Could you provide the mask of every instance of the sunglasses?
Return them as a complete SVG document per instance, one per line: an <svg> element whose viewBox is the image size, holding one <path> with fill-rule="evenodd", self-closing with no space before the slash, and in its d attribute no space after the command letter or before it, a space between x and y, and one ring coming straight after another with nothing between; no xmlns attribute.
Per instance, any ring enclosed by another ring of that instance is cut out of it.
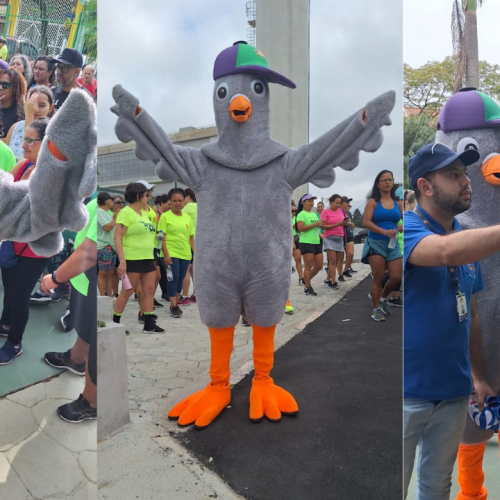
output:
<svg viewBox="0 0 500 500"><path fill-rule="evenodd" d="M38 140L30 138L24 137L23 142L24 143L29 144L27 145L31 146L36 142L42 142L42 140Z"/></svg>
<svg viewBox="0 0 500 500"><path fill-rule="evenodd" d="M112 203L117 204L123 205L125 203L122 201L115 201Z"/></svg>
<svg viewBox="0 0 500 500"><path fill-rule="evenodd" d="M0 86L5 90L9 89L13 84L8 82L0 82Z"/></svg>
<svg viewBox="0 0 500 500"><path fill-rule="evenodd" d="M394 179L393 178L389 178L387 179L382 179L378 182L393 183Z"/></svg>
<svg viewBox="0 0 500 500"><path fill-rule="evenodd" d="M74 69L77 67L73 65L70 66L56 65L56 69L62 72L63 73L67 73L69 70Z"/></svg>

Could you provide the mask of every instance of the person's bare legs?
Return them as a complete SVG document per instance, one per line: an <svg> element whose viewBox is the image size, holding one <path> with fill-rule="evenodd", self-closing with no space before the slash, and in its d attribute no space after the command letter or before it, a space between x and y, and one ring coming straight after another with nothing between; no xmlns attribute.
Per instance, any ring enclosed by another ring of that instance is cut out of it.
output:
<svg viewBox="0 0 500 500"><path fill-rule="evenodd" d="M106 272L106 290L107 296L112 297L113 297L113 277L114 271L115 270L111 269L110 270Z"/></svg>
<svg viewBox="0 0 500 500"><path fill-rule="evenodd" d="M135 288L135 294L136 294L139 306L139 310L141 317L144 313L143 300L144 295L141 280L140 278L139 280L136 287ZM142 276L142 275L143 274L139 275Z"/></svg>
<svg viewBox="0 0 500 500"><path fill-rule="evenodd" d="M113 271L112 278L112 286L113 296L118 295L119 293L119 277L117 272L116 271L116 267Z"/></svg>
<svg viewBox="0 0 500 500"><path fill-rule="evenodd" d="M355 243L351 242L345 246L346 260L344 271L345 272L349 271L352 265L354 254L354 244Z"/></svg>
<svg viewBox="0 0 500 500"><path fill-rule="evenodd" d="M372 298L373 308L380 308L380 299L382 291L382 285L386 267L386 261L384 257L377 255L373 255L368 257L369 264L372 271L373 275L370 292Z"/></svg>
<svg viewBox="0 0 500 500"><path fill-rule="evenodd" d="M381 297L385 299L394 291L397 289L398 291L401 284L402 276L402 258L397 259L387 263L387 269L389 273L389 280L387 281L381 294Z"/></svg>
<svg viewBox="0 0 500 500"><path fill-rule="evenodd" d="M78 336L74 345L71 349L70 357L74 362L79 364L85 361L88 357L90 345L85 342Z"/></svg>
<svg viewBox="0 0 500 500"><path fill-rule="evenodd" d="M336 254L336 267L337 275L340 276L342 275L343 271L342 272L342 267L344 256L344 252L335 252Z"/></svg>
<svg viewBox="0 0 500 500"><path fill-rule="evenodd" d="M332 250L326 250L328 258L328 274L327 279L330 279L334 284L336 281L336 274L337 252L336 252Z"/></svg>
<svg viewBox="0 0 500 500"><path fill-rule="evenodd" d="M97 387L92 382L89 375L88 370L88 361L87 359L85 370L85 386L82 395L88 402L91 408L97 408Z"/></svg>
<svg viewBox="0 0 500 500"><path fill-rule="evenodd" d="M187 297L189 293L189 289L191 280L190 273L192 268L192 264L190 264L188 269L184 278L183 284L182 295L183 297Z"/></svg>
<svg viewBox="0 0 500 500"><path fill-rule="evenodd" d="M107 275L106 271L99 270L97 280L97 284L99 292L101 296L104 296L106 292L107 282Z"/></svg>
<svg viewBox="0 0 500 500"><path fill-rule="evenodd" d="M315 255L313 259L314 265L313 269L311 271L310 280L312 280L318 273L322 268L323 266L323 254L322 252L319 254Z"/></svg>
<svg viewBox="0 0 500 500"><path fill-rule="evenodd" d="M141 292L142 294L141 301L141 305L142 309L141 314L144 314L144 312L152 312L154 307L154 295L156 276L156 270L146 273L140 275Z"/></svg>
<svg viewBox="0 0 500 500"><path fill-rule="evenodd" d="M314 261L314 255L311 253L307 253L302 256L304 261L304 281L306 288L310 288L310 281L312 278L312 268Z"/></svg>
<svg viewBox="0 0 500 500"><path fill-rule="evenodd" d="M116 301L114 309L114 313L121 315L123 312L129 299L134 292L138 282L141 275L140 273L133 273L129 272L127 275L129 279L133 289L127 291L123 286L121 291Z"/></svg>
<svg viewBox="0 0 500 500"><path fill-rule="evenodd" d="M294 248L293 252L293 256L296 264L296 268L299 278L299 280L303 279L302 262L302 256L300 250Z"/></svg>

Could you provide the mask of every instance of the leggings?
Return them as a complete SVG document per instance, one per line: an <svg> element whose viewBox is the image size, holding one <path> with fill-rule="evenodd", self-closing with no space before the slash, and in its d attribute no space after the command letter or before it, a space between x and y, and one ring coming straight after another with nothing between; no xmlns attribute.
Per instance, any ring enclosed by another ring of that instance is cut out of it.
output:
<svg viewBox="0 0 500 500"><path fill-rule="evenodd" d="M190 264L190 260L179 259L172 257L172 265L171 265L173 276L173 280L167 282L167 289L169 297L174 297L182 292L183 285L183 281L185 277L188 268Z"/></svg>
<svg viewBox="0 0 500 500"><path fill-rule="evenodd" d="M34 258L19 256L17 265L10 268L2 268L2 279L4 290L3 310L1 318L2 325L10 326L8 337L8 341L15 345L21 343L23 336L29 317L30 297L35 286L50 259L48 258Z"/></svg>

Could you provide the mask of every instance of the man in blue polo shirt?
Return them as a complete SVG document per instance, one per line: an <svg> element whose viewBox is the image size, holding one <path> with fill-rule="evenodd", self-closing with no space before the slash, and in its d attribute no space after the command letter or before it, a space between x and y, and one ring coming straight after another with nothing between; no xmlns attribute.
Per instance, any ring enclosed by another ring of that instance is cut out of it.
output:
<svg viewBox="0 0 500 500"><path fill-rule="evenodd" d="M484 289L479 260L500 250L500 226L462 231L455 216L469 209L472 195L470 182L465 169L479 160L479 153L474 149L468 149L458 154L442 144L430 144L421 148L409 162L408 174L417 199L417 206L414 212L405 212L404 217L404 398L404 485L406 497L418 445L417 470L417 500L450 500L451 478L461 436L465 426L470 395L474 387L482 410L485 396L494 395L485 378L482 348L481 323L476 309L475 294Z"/></svg>

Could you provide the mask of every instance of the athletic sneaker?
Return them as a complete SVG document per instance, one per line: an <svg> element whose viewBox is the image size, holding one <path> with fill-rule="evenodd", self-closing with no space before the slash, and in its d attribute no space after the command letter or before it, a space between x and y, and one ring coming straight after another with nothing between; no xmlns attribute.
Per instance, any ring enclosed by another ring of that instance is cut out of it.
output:
<svg viewBox="0 0 500 500"><path fill-rule="evenodd" d="M81 393L79 397L76 401L60 406L57 410L60 418L70 423L79 423L85 420L97 420L97 408L91 408L88 402Z"/></svg>
<svg viewBox="0 0 500 500"><path fill-rule="evenodd" d="M311 286L308 289L307 286L304 290L304 294L313 296L317 296L317 294L313 289Z"/></svg>
<svg viewBox="0 0 500 500"><path fill-rule="evenodd" d="M351 268L347 271L352 274L354 273L356 273L359 271L356 271Z"/></svg>
<svg viewBox="0 0 500 500"><path fill-rule="evenodd" d="M370 291L368 294L368 297L371 301L372 297Z"/></svg>
<svg viewBox="0 0 500 500"><path fill-rule="evenodd" d="M164 307L164 305L159 302L155 299L154 300L154 307Z"/></svg>
<svg viewBox="0 0 500 500"><path fill-rule="evenodd" d="M388 300L389 306L396 307L402 307L403 305L402 301L401 301L400 297L396 297L398 298L389 298Z"/></svg>
<svg viewBox="0 0 500 500"><path fill-rule="evenodd" d="M324 280L324 285L326 286L330 286L331 282L332 284L331 280Z"/></svg>
<svg viewBox="0 0 500 500"><path fill-rule="evenodd" d="M138 321L143 323L145 322L144 315L141 315L139 311L138 316ZM149 315L155 320L157 319L157 315L153 314Z"/></svg>
<svg viewBox="0 0 500 500"><path fill-rule="evenodd" d="M325 272L326 272L327 274L329 269L327 265L326 267L324 267Z"/></svg>
<svg viewBox="0 0 500 500"><path fill-rule="evenodd" d="M381 321L385 321L386 320L384 314L382 313L381 308L378 308L373 310L371 318L379 322Z"/></svg>
<svg viewBox="0 0 500 500"><path fill-rule="evenodd" d="M246 319L242 317L242 326L248 327L252 326Z"/></svg>
<svg viewBox="0 0 500 500"><path fill-rule="evenodd" d="M345 282L344 276L343 275L339 275L341 276L338 276L338 281Z"/></svg>
<svg viewBox="0 0 500 500"><path fill-rule="evenodd" d="M137 294L134 294L134 301L138 301L138 299Z"/></svg>
<svg viewBox="0 0 500 500"><path fill-rule="evenodd" d="M73 328L73 323L70 314L70 309L68 308L64 315L60 318L61 323L64 331L67 332L71 331Z"/></svg>
<svg viewBox="0 0 500 500"><path fill-rule="evenodd" d="M0 324L0 337L8 337L9 330L4 328L2 324Z"/></svg>
<svg viewBox="0 0 500 500"><path fill-rule="evenodd" d="M62 283L62 284L58 286L50 296L53 303L54 302L60 302L63 298L71 296L70 295L70 290L71 292L70 285L67 283Z"/></svg>
<svg viewBox="0 0 500 500"><path fill-rule="evenodd" d="M179 318L181 317L183 313L181 309L177 306L173 307L173 309L171 305L170 310L170 312L171 316L175 318Z"/></svg>
<svg viewBox="0 0 500 500"><path fill-rule="evenodd" d="M298 282L299 285L305 286L305 283L303 278L301 279L299 279Z"/></svg>
<svg viewBox="0 0 500 500"><path fill-rule="evenodd" d="M12 362L16 357L20 356L23 352L21 343L16 349L12 343L7 340L4 344L2 348L0 348L0 366L8 364Z"/></svg>
<svg viewBox="0 0 500 500"><path fill-rule="evenodd" d="M85 374L85 361L81 363L77 363L71 359L71 349L65 352L49 352L45 354L45 361L51 366L68 370L77 375L84 376Z"/></svg>
<svg viewBox="0 0 500 500"><path fill-rule="evenodd" d="M286 307L285 308L285 313L288 314L292 314L294 313L294 309L293 306L292 306L287 303Z"/></svg>
<svg viewBox="0 0 500 500"><path fill-rule="evenodd" d="M163 301L167 301L168 303L169 299L169 298L167 294L162 294L161 299Z"/></svg>
<svg viewBox="0 0 500 500"><path fill-rule="evenodd" d="M193 293L189 298L190 303L195 303L197 302L196 297L195 293L194 295Z"/></svg>
<svg viewBox="0 0 500 500"><path fill-rule="evenodd" d="M331 283L333 282L329 282L328 287L331 289L335 290L339 290L340 287L339 286L337 282Z"/></svg>
<svg viewBox="0 0 500 500"><path fill-rule="evenodd" d="M40 290L37 290L30 298L30 303L33 304L47 304L51 302L52 302L51 296L44 293Z"/></svg>
<svg viewBox="0 0 500 500"><path fill-rule="evenodd" d="M350 278L352 278L352 276L349 271L345 271L343 274L343 276Z"/></svg>
<svg viewBox="0 0 500 500"><path fill-rule="evenodd" d="M147 327L145 326L142 332L145 333L164 333L165 331L166 330L160 327L155 323L154 322L151 326Z"/></svg>
<svg viewBox="0 0 500 500"><path fill-rule="evenodd" d="M383 303L381 300L380 304L380 308L382 312L386 315L391 315L390 307L388 302L386 299Z"/></svg>
<svg viewBox="0 0 500 500"><path fill-rule="evenodd" d="M181 297L183 296L179 297L178 302L177 300L177 305L189 306L190 305L190 301L188 297Z"/></svg>

